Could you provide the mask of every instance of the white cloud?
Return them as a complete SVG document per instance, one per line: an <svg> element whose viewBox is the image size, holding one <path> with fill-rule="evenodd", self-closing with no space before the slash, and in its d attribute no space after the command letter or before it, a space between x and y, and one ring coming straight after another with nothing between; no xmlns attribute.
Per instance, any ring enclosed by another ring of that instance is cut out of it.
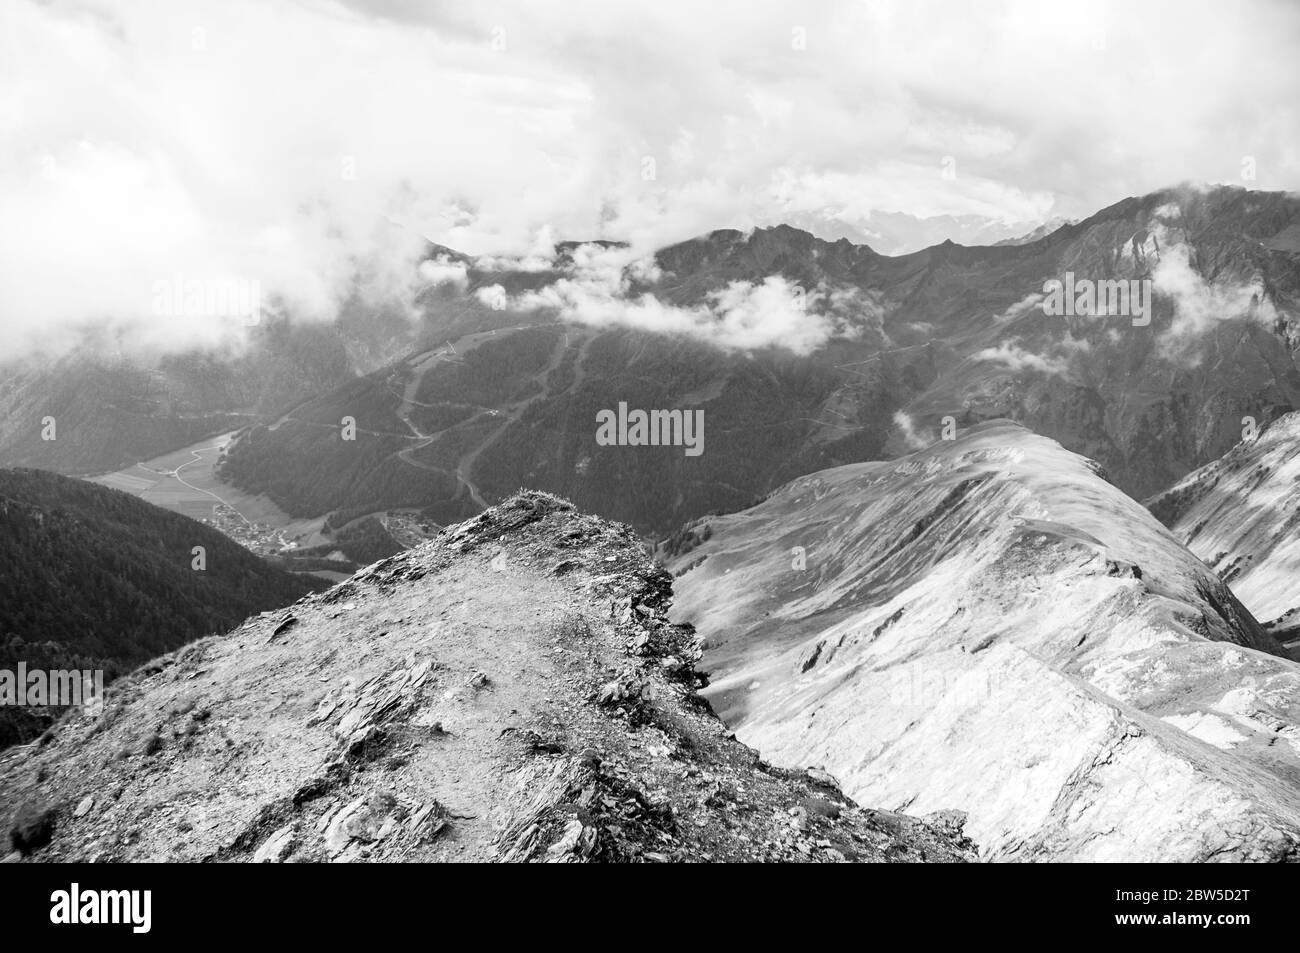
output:
<svg viewBox="0 0 1300 953"><path fill-rule="evenodd" d="M434 286L451 285L464 290L468 284L468 267L462 262L453 260L446 256L439 256L435 258L422 261L419 266L419 274L425 281Z"/></svg>
<svg viewBox="0 0 1300 953"><path fill-rule="evenodd" d="M509 298L506 306L515 310L552 309L561 320L594 326L622 325L654 332L687 335L729 349L751 350L779 346L800 354L808 354L826 343L832 335L853 333L845 321L828 310L829 293L819 290L807 291L776 274L759 282L735 281L708 294L706 304L684 308L663 302L652 293L631 294L631 279L657 275L659 269L625 249L605 249L595 245L584 245L574 250L568 273L550 284Z"/></svg>
<svg viewBox="0 0 1300 953"><path fill-rule="evenodd" d="M893 414L893 420L909 450L922 450L929 446L934 441L927 435L923 435L917 432L910 416L900 409Z"/></svg>
<svg viewBox="0 0 1300 953"><path fill-rule="evenodd" d="M1032 292L1027 295L1000 313L994 316L994 321L1001 323L1013 320L1037 308L1043 302L1045 295L1040 292Z"/></svg>
<svg viewBox="0 0 1300 953"><path fill-rule="evenodd" d="M481 303L498 311L508 306L508 295L504 287L500 283L478 288L474 293L474 297Z"/></svg>
<svg viewBox="0 0 1300 953"><path fill-rule="evenodd" d="M1154 230L1160 251L1159 260L1152 274L1152 286L1156 294L1173 302L1173 321L1162 333L1159 340L1160 354L1167 359L1192 365L1200 361L1195 343L1221 321L1252 317L1266 327L1272 328L1278 314L1265 288L1262 276L1223 277L1210 282L1193 265L1188 247L1176 232L1158 225Z"/></svg>
<svg viewBox="0 0 1300 953"><path fill-rule="evenodd" d="M1015 341L1007 341L997 346L984 349L974 355L973 360L996 362L1011 371L1031 370L1051 375L1064 375L1068 368L1068 359L1051 357L1026 351Z"/></svg>
<svg viewBox="0 0 1300 953"><path fill-rule="evenodd" d="M768 276L759 284L737 281L710 295L712 313L717 322L713 327L717 339L734 347L753 348L775 344L784 346L797 353L808 353L825 343L835 329L835 324L828 316L812 310L821 298L820 292L806 293L781 276Z"/></svg>
<svg viewBox="0 0 1300 953"><path fill-rule="evenodd" d="M475 268L482 271L494 271L536 273L547 271L554 267L553 259L549 256L535 255L518 256L500 255L493 256L485 255L477 258L474 262Z"/></svg>
<svg viewBox="0 0 1300 953"><path fill-rule="evenodd" d="M0 198L6 225L0 244L0 351L52 346L86 321L145 322L152 283L172 275L253 280L304 317L328 317L361 270L376 295L407 295L425 238L473 255L544 259L558 237L630 240L638 257L665 243L724 226L746 227L804 210L825 209L867 228L873 210L1025 221L1087 214L1118 199L1189 179L1237 182L1243 156L1253 156L1260 188L1294 188L1300 175L1300 74L1292 66L1300 8L1260 1L1232 10L1174 0L1127 5L1019 0L802 4L769 0L611 4L598 0L427 5L374 0L312 2L17 0L6 5L5 55L0 57ZM148 327L149 336L185 342L223 336L226 328L182 322ZM749 289L738 337L768 324L769 288ZM1186 51L1204 49L1211 35L1214 52L1189 65ZM790 43L795 25L806 31L805 50Z"/></svg>

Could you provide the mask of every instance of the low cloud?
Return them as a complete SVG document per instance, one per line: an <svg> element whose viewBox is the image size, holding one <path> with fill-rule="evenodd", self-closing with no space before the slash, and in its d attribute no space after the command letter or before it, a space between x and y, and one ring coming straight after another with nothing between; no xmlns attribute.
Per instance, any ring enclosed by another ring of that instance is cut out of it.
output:
<svg viewBox="0 0 1300 953"><path fill-rule="evenodd" d="M419 274L429 285L440 286L450 285L463 291L468 285L468 267L462 262L454 261L444 255L437 258L425 260L419 264Z"/></svg>
<svg viewBox="0 0 1300 953"><path fill-rule="evenodd" d="M1247 278L1208 280L1195 268L1187 245L1170 229L1158 225L1155 230L1160 250L1159 262L1151 275L1154 292L1171 303L1173 310L1173 321L1159 338L1160 354L1168 360L1191 365L1199 364L1198 341L1223 320L1252 319L1271 329L1277 317L1277 312L1265 289L1262 276L1254 275Z"/></svg>
<svg viewBox="0 0 1300 953"><path fill-rule="evenodd" d="M974 360L996 362L1011 371L1034 371L1051 375L1064 375L1068 369L1068 360L1064 358L1050 357L1029 352L1020 347L1018 341L1007 341L997 346L984 349L974 355Z"/></svg>
<svg viewBox="0 0 1300 953"><path fill-rule="evenodd" d="M474 266L477 270L487 272L509 272L538 273L550 270L555 266L550 256L534 255L526 256L481 256L474 261Z"/></svg>
<svg viewBox="0 0 1300 953"><path fill-rule="evenodd" d="M893 416L893 421L908 449L913 450L923 450L935 441L927 435L923 435L916 430L911 417L902 410L897 410Z"/></svg>
<svg viewBox="0 0 1300 953"><path fill-rule="evenodd" d="M1045 295L1040 292L1032 292L1010 306L1002 312L994 316L994 321L999 323L1011 321L1037 308L1043 302Z"/></svg>
<svg viewBox="0 0 1300 953"><path fill-rule="evenodd" d="M598 327L620 325L657 333L684 334L724 348L749 350L780 346L801 355L813 352L835 335L854 333L845 316L857 298L820 289L806 290L779 275L768 276L759 282L735 281L708 293L703 304L686 307L664 302L651 292L633 293L632 280L653 280L662 276L657 266L625 249L608 249L586 244L574 250L567 275L542 288L507 297L499 286L479 290L480 299L488 303L504 301L504 307L517 311L552 310L560 320Z"/></svg>

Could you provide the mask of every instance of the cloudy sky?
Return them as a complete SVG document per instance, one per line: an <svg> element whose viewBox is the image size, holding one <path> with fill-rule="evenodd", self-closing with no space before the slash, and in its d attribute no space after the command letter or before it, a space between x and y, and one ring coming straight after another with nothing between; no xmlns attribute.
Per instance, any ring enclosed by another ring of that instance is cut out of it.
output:
<svg viewBox="0 0 1300 953"><path fill-rule="evenodd" d="M984 0L815 3L578 0L519 2L144 0L117 3L4 0L0 62L1 346L103 317L147 309L156 281L173 276L249 275L305 313L327 314L360 266L380 285L410 281L409 257L423 236L475 254L543 254L560 238L620 238L647 249L716 228L833 218L870 232L872 214L974 215L1009 224L1082 217L1121 198L1190 179L1289 190L1300 185L1300 3L1127 0L1123 3Z"/></svg>

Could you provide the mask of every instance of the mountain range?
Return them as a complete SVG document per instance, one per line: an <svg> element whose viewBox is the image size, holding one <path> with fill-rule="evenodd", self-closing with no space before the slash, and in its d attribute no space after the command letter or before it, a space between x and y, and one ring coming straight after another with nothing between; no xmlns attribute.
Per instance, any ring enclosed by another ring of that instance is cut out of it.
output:
<svg viewBox="0 0 1300 953"><path fill-rule="evenodd" d="M572 255L549 270L502 273L465 263L463 298L507 302L502 310L477 311L475 328L310 401L273 423L254 426L232 446L224 473L236 486L266 494L295 515L314 516L337 508L422 507L443 523L461 519L524 485L558 492L582 506L660 536L704 513L742 507L803 472L908 452L936 437L948 419L959 425L1009 417L1103 464L1119 487L1139 499L1161 490L1232 447L1244 414L1268 421L1300 405L1300 376L1295 363L1300 203L1288 194L1175 189L1123 202L1025 245L969 248L948 243L894 259L845 241L830 244L790 227L717 232L611 272ZM595 415L622 402L633 408L703 409L708 450L696 459L669 448L600 447L595 441ZM1150 324L1123 315L1048 317L1041 308L1045 283L1069 274L1090 280L1152 281ZM342 419L355 418L359 432L353 443L339 439Z"/></svg>
<svg viewBox="0 0 1300 953"><path fill-rule="evenodd" d="M267 324L245 356L198 356L106 369L103 359L85 357L13 374L0 392L0 461L84 473L113 469L208 434L240 429L221 472L232 484L268 496L293 517L346 516L410 506L443 524L465 518L524 486L546 489L661 538L700 514L744 507L793 477L825 467L898 456L935 439L946 425L1009 417L1101 463L1121 489L1140 499L1161 491L1234 445L1243 415L1266 422L1300 406L1296 351L1300 202L1288 194L1183 186L1124 201L1022 244L967 247L948 242L895 258L845 240L829 242L789 226L712 233L635 260L617 242L560 243L551 259L488 259L430 246L415 326L389 312L352 307L335 326ZM602 447L595 442L596 414L624 403L633 408L705 411L707 452L692 459L671 448ZM1050 317L1043 313L1044 284L1070 275L1092 281L1152 281L1151 323L1138 326L1126 315ZM47 416L59 421L59 440L40 439ZM345 417L355 421L355 440L342 439Z"/></svg>
<svg viewBox="0 0 1300 953"><path fill-rule="evenodd" d="M898 256L788 226L718 231L641 256L619 242L563 242L546 258L477 257L430 245L412 318L353 303L333 325L266 319L243 345L216 352L116 358L86 354L14 364L0 389L0 460L86 474L179 500L276 556L273 566L207 527L96 485L34 470L0 471L7 647L13 656L119 673L105 713L71 712L32 744L0 754L0 813L20 860L841 860L1300 861L1300 598L1293 589L1300 447L1300 200L1290 194L1182 186L1117 203L1083 220L984 247L943 243ZM346 571L369 564L330 591L276 567ZM260 508L254 521L222 498L215 474ZM656 421L653 441L631 436L634 414ZM209 572L193 571L194 546L204 547Z"/></svg>
<svg viewBox="0 0 1300 953"><path fill-rule="evenodd" d="M854 244L867 245L882 254L894 256L909 254L950 240L962 245L1000 245L1023 244L1045 236L1073 221L1061 216L1054 216L1041 223L997 221L980 215L943 215L920 217L903 212L874 210L861 219L844 209L829 208L815 211L791 212L784 215L780 223L798 228L830 242L846 239Z"/></svg>

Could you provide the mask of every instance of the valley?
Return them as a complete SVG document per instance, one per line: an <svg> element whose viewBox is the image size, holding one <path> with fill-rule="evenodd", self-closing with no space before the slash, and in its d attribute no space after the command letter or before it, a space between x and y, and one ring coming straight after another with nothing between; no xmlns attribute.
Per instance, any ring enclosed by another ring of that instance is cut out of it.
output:
<svg viewBox="0 0 1300 953"><path fill-rule="evenodd" d="M426 540L439 528L411 510L385 510L356 514L332 524L327 517L304 519L291 517L264 496L246 493L220 479L218 465L240 432L232 431L114 473L88 478L92 482L125 492L163 509L178 513L214 528L253 553L272 560L284 568L336 582L346 578L360 565L339 549L339 540L371 520L396 548L409 548Z"/></svg>
<svg viewBox="0 0 1300 953"><path fill-rule="evenodd" d="M232 431L115 472L88 478L93 482L129 493L155 505L212 525L245 547L262 555L272 555L294 542L303 545L317 545L325 541L320 535L321 520L294 520L265 498L245 493L220 481L215 472L218 461L237 432Z"/></svg>

